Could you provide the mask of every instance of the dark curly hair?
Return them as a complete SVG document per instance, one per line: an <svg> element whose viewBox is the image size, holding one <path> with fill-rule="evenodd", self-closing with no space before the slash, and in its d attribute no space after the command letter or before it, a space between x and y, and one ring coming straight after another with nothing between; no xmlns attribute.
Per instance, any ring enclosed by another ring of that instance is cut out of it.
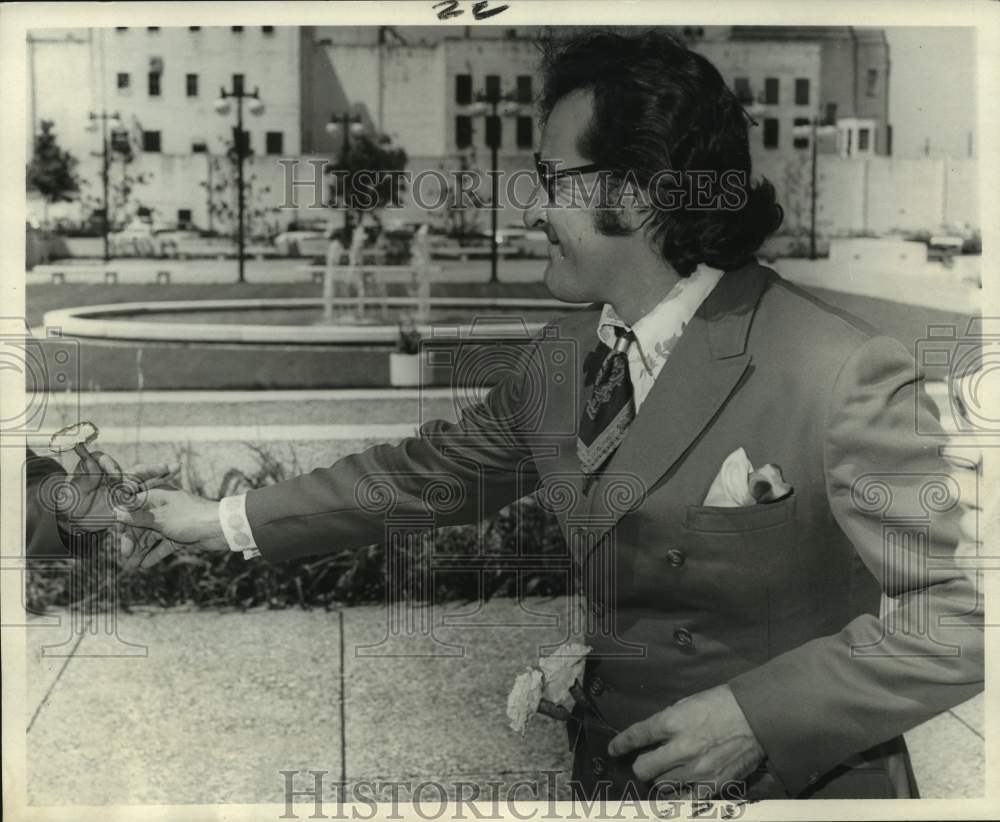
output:
<svg viewBox="0 0 1000 822"><path fill-rule="evenodd" d="M739 181L737 197L724 208L664 207L663 199L647 199L645 222L662 254L681 276L689 276L700 262L729 271L748 261L764 240L780 226L784 215L772 185L765 180L752 184L748 135L749 117L712 64L666 31L655 29L627 35L599 29L564 40L553 39L544 45L543 64L542 121L546 120L559 99L576 90L591 90L594 100L594 116L578 142L581 154L618 180L630 178L642 186L660 182L668 169L674 182L695 172L709 172L717 181L724 174ZM599 210L594 218L597 229L606 235L628 233L616 211Z"/></svg>

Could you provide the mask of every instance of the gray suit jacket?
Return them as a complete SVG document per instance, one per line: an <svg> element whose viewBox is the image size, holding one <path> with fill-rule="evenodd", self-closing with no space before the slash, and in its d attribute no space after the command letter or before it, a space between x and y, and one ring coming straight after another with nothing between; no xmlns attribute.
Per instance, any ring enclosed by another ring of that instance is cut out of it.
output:
<svg viewBox="0 0 1000 822"><path fill-rule="evenodd" d="M384 540L387 496L396 521L443 524L474 521L536 488L557 514L590 604L587 640L594 648L585 685L607 723L620 730L688 695L728 682L767 754L773 784L766 796L891 796L887 747L904 731L981 691L983 679L982 623L976 588L953 561L958 535L957 487L938 449L943 440L934 409L903 346L781 280L772 270L753 264L726 274L686 329L602 478L585 494L575 452L575 431L599 355L593 354L598 310L580 311L546 328L509 375L457 424L431 423L415 438L344 458L331 467L248 493L247 514L264 557L275 561ZM701 504L724 458L742 445L755 466L777 462L795 493L780 502L739 508L708 508ZM607 737L588 733L593 763L604 757ZM896 599L892 619L878 618L881 592Z"/></svg>

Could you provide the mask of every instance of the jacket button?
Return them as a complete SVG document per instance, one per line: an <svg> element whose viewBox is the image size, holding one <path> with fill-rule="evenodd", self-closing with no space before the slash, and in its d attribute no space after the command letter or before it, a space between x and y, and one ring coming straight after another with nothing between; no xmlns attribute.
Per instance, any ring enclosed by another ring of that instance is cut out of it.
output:
<svg viewBox="0 0 1000 822"><path fill-rule="evenodd" d="M595 676L589 683L589 691L592 696L600 696L606 691L606 683L599 677Z"/></svg>
<svg viewBox="0 0 1000 822"><path fill-rule="evenodd" d="M666 559L669 564L674 567L680 567L685 564L686 559L685 554L681 551L677 549L671 549L666 554Z"/></svg>
<svg viewBox="0 0 1000 822"><path fill-rule="evenodd" d="M690 631L685 628L679 628L674 631L674 641L677 646L683 648L690 648L693 644L693 637Z"/></svg>
<svg viewBox="0 0 1000 822"><path fill-rule="evenodd" d="M605 761L602 757L596 756L592 758L591 763L592 770L595 775L600 776L606 772L606 765Z"/></svg>

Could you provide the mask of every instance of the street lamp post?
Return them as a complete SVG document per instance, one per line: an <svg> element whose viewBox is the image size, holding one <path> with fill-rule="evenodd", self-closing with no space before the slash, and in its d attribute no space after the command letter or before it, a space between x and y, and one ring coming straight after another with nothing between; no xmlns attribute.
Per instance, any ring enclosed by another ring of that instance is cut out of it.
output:
<svg viewBox="0 0 1000 822"><path fill-rule="evenodd" d="M102 226L104 257L105 262L110 261L109 234L109 150L107 128L107 123L110 119L120 123L120 117L118 112L109 113L103 110L99 112L90 112L89 117L91 124L90 129L96 129L96 121L101 121L102 143L102 189L103 205Z"/></svg>
<svg viewBox="0 0 1000 822"><path fill-rule="evenodd" d="M347 113L340 114L332 113L324 129L334 138L338 132L342 134L342 139L338 164L342 170L347 171L347 160L350 147L350 136L364 133L364 126L360 116ZM351 219L350 210L345 191L343 220L344 238L345 248L351 245Z"/></svg>
<svg viewBox="0 0 1000 822"><path fill-rule="evenodd" d="M486 116L488 145L491 153L491 268L490 283L498 283L498 243L497 239L498 229L498 155L500 140L500 122L501 104L503 104L502 114L515 114L521 111L515 94L501 94L498 86L485 92L479 92L476 96L476 103L466 109L470 115Z"/></svg>
<svg viewBox="0 0 1000 822"><path fill-rule="evenodd" d="M248 92L234 84L234 89L230 91L220 87L220 96L215 105L216 113L225 116L231 110L229 99L236 99L237 123L233 130L234 134L234 147L237 169L237 206L238 216L237 235L238 283L245 283L244 265L245 247L245 203L244 180L244 164L247 154L244 137L243 101L247 98L251 100L247 107L252 115L258 116L264 112L264 105L259 97L259 92L256 87L253 92Z"/></svg>
<svg viewBox="0 0 1000 822"><path fill-rule="evenodd" d="M821 135L825 136L836 132L836 127L827 123L825 119L814 116L809 119L809 123L793 127L793 136L800 137L809 135L811 158L810 185L810 241L809 260L817 260L817 250L816 246L817 236L817 199L818 195L817 182L818 153L817 138Z"/></svg>

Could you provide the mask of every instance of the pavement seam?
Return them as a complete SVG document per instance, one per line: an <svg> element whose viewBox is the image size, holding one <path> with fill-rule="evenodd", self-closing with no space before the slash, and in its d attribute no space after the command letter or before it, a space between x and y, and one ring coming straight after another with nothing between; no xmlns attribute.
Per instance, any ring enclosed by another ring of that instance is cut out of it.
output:
<svg viewBox="0 0 1000 822"><path fill-rule="evenodd" d="M26 736L31 730L41 712L47 704L56 686L71 660L75 654L86 632L90 627L92 616L84 629L80 631L71 651L66 657L58 672L39 703L28 724L26 730Z"/></svg>
<svg viewBox="0 0 1000 822"><path fill-rule="evenodd" d="M984 741L984 735L966 721L959 715L952 710L949 709L948 713L952 716L979 738Z"/></svg>
<svg viewBox="0 0 1000 822"><path fill-rule="evenodd" d="M341 769L340 774L341 796L347 783L346 714L345 646L343 610L338 608L339 664L339 705L340 727L340 755Z"/></svg>

